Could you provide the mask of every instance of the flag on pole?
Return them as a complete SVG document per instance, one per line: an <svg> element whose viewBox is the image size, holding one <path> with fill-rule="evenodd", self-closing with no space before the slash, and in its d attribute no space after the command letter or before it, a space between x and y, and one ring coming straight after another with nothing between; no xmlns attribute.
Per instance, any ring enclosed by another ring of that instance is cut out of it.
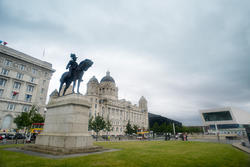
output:
<svg viewBox="0 0 250 167"><path fill-rule="evenodd" d="M8 43L4 41L0 40L0 45L7 45Z"/></svg>
<svg viewBox="0 0 250 167"><path fill-rule="evenodd" d="M14 91L13 94L13 96L17 96L15 95L20 94L18 92Z"/></svg>

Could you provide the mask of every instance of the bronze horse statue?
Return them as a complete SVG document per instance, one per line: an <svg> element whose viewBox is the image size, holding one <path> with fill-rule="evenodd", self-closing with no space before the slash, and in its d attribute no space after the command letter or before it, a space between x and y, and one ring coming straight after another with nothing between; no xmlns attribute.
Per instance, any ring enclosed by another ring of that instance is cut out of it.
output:
<svg viewBox="0 0 250 167"><path fill-rule="evenodd" d="M88 68L92 66L93 64L93 62L89 59L85 59L78 65L76 69L70 77L69 72L66 72L62 74L60 81L59 96L63 85L65 83L66 85L63 92L63 96L64 96L66 91L69 87L72 82L73 82L72 94L73 92L74 94L74 90L75 86L77 80L78 82L77 93L81 93L79 91L80 83L81 83L84 72L88 70Z"/></svg>

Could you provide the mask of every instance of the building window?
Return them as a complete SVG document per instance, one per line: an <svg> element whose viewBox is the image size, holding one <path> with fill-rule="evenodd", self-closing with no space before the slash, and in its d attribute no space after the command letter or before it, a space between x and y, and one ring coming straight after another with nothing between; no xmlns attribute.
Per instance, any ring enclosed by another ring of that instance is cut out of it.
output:
<svg viewBox="0 0 250 167"><path fill-rule="evenodd" d="M11 103L9 103L7 107L7 110L14 111L15 109L15 104Z"/></svg>
<svg viewBox="0 0 250 167"><path fill-rule="evenodd" d="M16 78L21 79L23 79L23 74L19 73L18 72Z"/></svg>
<svg viewBox="0 0 250 167"><path fill-rule="evenodd" d="M10 70L4 69L3 68L1 74L6 75L8 75L9 71Z"/></svg>
<svg viewBox="0 0 250 167"><path fill-rule="evenodd" d="M204 113L202 114L205 121L223 121L232 120L232 117L229 111L220 111L222 112L218 112Z"/></svg>
<svg viewBox="0 0 250 167"><path fill-rule="evenodd" d="M25 65L19 64L18 67L20 70L24 71L25 69Z"/></svg>
<svg viewBox="0 0 250 167"><path fill-rule="evenodd" d="M32 72L33 74L37 74L37 70L33 68L32 67Z"/></svg>
<svg viewBox="0 0 250 167"><path fill-rule="evenodd" d="M8 60L7 61L6 59L4 64L7 66L11 66L12 65L12 61Z"/></svg>
<svg viewBox="0 0 250 167"><path fill-rule="evenodd" d="M44 92L44 88L41 89L41 94L45 93Z"/></svg>
<svg viewBox="0 0 250 167"><path fill-rule="evenodd" d="M46 83L46 80L43 80L43 85L47 84Z"/></svg>
<svg viewBox="0 0 250 167"><path fill-rule="evenodd" d="M27 92L33 92L34 88L34 86L30 85L28 85L27 88Z"/></svg>
<svg viewBox="0 0 250 167"><path fill-rule="evenodd" d="M9 129L13 120L12 116L8 115L7 116L6 115L2 121L2 127L0 128L5 129Z"/></svg>
<svg viewBox="0 0 250 167"><path fill-rule="evenodd" d="M30 82L34 83L36 79L35 77L30 77Z"/></svg>
<svg viewBox="0 0 250 167"><path fill-rule="evenodd" d="M5 89L0 89L0 97L2 97L4 90Z"/></svg>
<svg viewBox="0 0 250 167"><path fill-rule="evenodd" d="M18 82L14 82L13 88L16 89L20 89L21 85L22 84Z"/></svg>
<svg viewBox="0 0 250 167"><path fill-rule="evenodd" d="M24 105L22 111L24 112L28 112L30 108L30 106L26 105Z"/></svg>
<svg viewBox="0 0 250 167"><path fill-rule="evenodd" d="M32 96L33 95L26 94L25 97L25 101L27 102L31 102Z"/></svg>
<svg viewBox="0 0 250 167"><path fill-rule="evenodd" d="M2 78L0 78L0 86L4 87L5 85L7 80Z"/></svg>
<svg viewBox="0 0 250 167"><path fill-rule="evenodd" d="M18 100L18 98L19 92L13 91L12 90L11 97L13 100Z"/></svg>
<svg viewBox="0 0 250 167"><path fill-rule="evenodd" d="M97 104L95 104L95 108L97 108Z"/></svg>

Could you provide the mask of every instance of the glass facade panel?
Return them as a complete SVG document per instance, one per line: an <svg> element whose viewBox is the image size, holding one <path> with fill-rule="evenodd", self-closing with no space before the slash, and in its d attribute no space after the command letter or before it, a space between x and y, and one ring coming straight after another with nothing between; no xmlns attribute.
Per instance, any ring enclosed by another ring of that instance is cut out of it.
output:
<svg viewBox="0 0 250 167"><path fill-rule="evenodd" d="M228 129L235 128L239 128L239 124L219 124L221 125L217 125L218 129Z"/></svg>
<svg viewBox="0 0 250 167"><path fill-rule="evenodd" d="M205 113L202 114L205 121L223 121L232 120L232 117L229 111L223 111L219 112Z"/></svg>

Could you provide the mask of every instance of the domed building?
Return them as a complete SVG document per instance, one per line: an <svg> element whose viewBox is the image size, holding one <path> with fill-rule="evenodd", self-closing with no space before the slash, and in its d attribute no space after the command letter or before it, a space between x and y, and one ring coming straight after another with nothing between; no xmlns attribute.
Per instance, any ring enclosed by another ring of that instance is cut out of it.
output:
<svg viewBox="0 0 250 167"><path fill-rule="evenodd" d="M89 113L89 117L94 117L98 115L103 116L105 120L109 120L112 125L112 131L108 135L124 135L128 121L133 125L137 125L141 129L148 129L148 114L147 103L146 99L142 96L138 103L140 105L131 104L131 102L124 99L118 100L118 88L116 85L115 80L111 76L109 71L107 71L105 76L98 83L98 79L94 76L91 78L87 84L87 89L86 96L92 104L92 106Z"/></svg>

